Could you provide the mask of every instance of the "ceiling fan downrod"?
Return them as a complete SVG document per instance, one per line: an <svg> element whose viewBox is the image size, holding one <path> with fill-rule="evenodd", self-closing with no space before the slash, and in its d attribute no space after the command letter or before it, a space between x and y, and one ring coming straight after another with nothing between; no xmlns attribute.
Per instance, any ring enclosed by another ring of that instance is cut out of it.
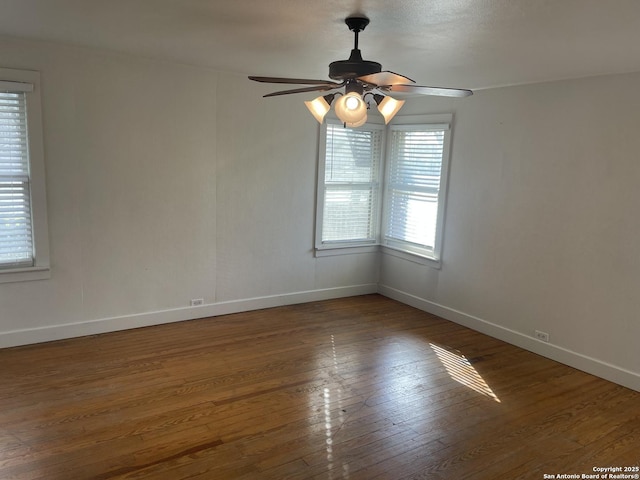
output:
<svg viewBox="0 0 640 480"><path fill-rule="evenodd" d="M346 18L345 21L350 30L354 32L354 47L351 52L349 59L332 62L329 66L329 77L335 80L347 80L356 78L362 76L380 72L382 69L381 63L364 60L358 47L359 36L359 32L363 31L370 21L368 18L356 16Z"/></svg>
<svg viewBox="0 0 640 480"><path fill-rule="evenodd" d="M363 31L370 22L369 18L363 17L349 17L345 19L345 22L349 28L349 30L354 32L355 36L354 46L354 50L358 50L359 32Z"/></svg>

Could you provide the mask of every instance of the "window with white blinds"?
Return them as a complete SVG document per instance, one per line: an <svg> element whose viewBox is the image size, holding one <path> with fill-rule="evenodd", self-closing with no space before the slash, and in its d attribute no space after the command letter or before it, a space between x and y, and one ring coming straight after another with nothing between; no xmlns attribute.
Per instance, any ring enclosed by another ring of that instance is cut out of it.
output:
<svg viewBox="0 0 640 480"><path fill-rule="evenodd" d="M363 243L375 243L377 234L377 220L378 216L380 167L382 151L382 130L374 128L349 129L337 124L328 123L326 127L326 134L324 138L323 167L323 181L320 186L322 201L321 245L325 245L338 242Z"/></svg>
<svg viewBox="0 0 640 480"><path fill-rule="evenodd" d="M342 124L329 123L322 127L320 138L316 254L320 256L376 250L433 266L439 266L441 248L449 150L451 114L438 115L396 116L389 126L368 124L356 129L344 128Z"/></svg>
<svg viewBox="0 0 640 480"><path fill-rule="evenodd" d="M33 266L33 250L30 197L26 107L25 92L0 92L0 267Z"/></svg>
<svg viewBox="0 0 640 480"><path fill-rule="evenodd" d="M0 283L49 278L48 238L46 214L41 110L39 92L39 72L0 68Z"/></svg>
<svg viewBox="0 0 640 480"><path fill-rule="evenodd" d="M410 252L435 257L437 238L441 208L441 190L445 148L445 137L448 131L448 125L397 125L390 127L384 209L385 210L383 244Z"/></svg>

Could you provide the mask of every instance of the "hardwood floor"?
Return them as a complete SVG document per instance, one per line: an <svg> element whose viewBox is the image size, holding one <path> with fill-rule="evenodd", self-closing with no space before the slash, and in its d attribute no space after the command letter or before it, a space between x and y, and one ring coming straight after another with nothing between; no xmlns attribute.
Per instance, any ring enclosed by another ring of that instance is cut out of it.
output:
<svg viewBox="0 0 640 480"><path fill-rule="evenodd" d="M0 479L84 480L129 479L436 479L543 479L545 474L594 474L593 467L637 467L640 463L640 394L377 295L369 295L251 312L10 349L0 350Z"/></svg>

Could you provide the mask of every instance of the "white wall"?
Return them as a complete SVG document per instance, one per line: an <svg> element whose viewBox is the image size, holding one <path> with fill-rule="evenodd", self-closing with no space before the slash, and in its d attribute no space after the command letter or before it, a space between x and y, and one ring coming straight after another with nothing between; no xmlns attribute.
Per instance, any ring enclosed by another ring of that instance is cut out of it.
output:
<svg viewBox="0 0 640 480"><path fill-rule="evenodd" d="M413 101L412 108L424 111L454 111L455 117L442 269L438 271L386 255L382 259L382 291L415 305L640 390L640 253L640 216L637 209L640 204L640 109L639 74L601 77L481 91L462 101ZM531 340L536 329L550 333L552 346Z"/></svg>
<svg viewBox="0 0 640 480"><path fill-rule="evenodd" d="M364 254L317 258L313 257L317 126L297 96L260 99L272 87L251 83L243 76L91 50L1 38L0 67L32 69L41 71L52 273L50 280L0 284L0 347L310 300L376 291L379 278L381 292L520 345L639 389L640 277L639 163L640 73L481 91L466 100L412 99L402 113L455 113L442 270L436 270L394 257ZM552 346L531 339L535 328L550 333ZM204 298L204 307L188 308L190 298Z"/></svg>
<svg viewBox="0 0 640 480"><path fill-rule="evenodd" d="M218 190L217 281L216 302L223 302L249 298L369 284L371 291L375 291L378 275L378 262L375 254L363 254L339 258L332 257L314 258L314 239L318 124L309 114L300 96L261 98L263 94L279 89L275 85L257 85L240 76L225 76L220 85L218 99Z"/></svg>
<svg viewBox="0 0 640 480"><path fill-rule="evenodd" d="M0 67L40 70L42 85L43 121L52 271L50 280L0 284L0 347L300 301L375 291L379 264L374 256L357 256L337 262L313 257L316 144L316 123L298 99L262 99L262 87L242 77L209 70L89 50L0 37ZM203 308L188 307L191 298L204 298Z"/></svg>

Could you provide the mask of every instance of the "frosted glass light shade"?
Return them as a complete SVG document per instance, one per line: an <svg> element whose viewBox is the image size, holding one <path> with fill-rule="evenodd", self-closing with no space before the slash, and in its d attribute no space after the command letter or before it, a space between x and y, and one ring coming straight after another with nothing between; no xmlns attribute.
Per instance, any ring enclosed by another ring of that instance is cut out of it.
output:
<svg viewBox="0 0 640 480"><path fill-rule="evenodd" d="M356 128L361 126L365 124L367 120L367 114L365 110L365 113L361 120L353 123L345 122L345 126L351 128Z"/></svg>
<svg viewBox="0 0 640 480"><path fill-rule="evenodd" d="M396 100L391 97L387 96L382 99L377 108L385 120L385 124L388 124L390 120L394 117L404 104L406 102L403 100Z"/></svg>
<svg viewBox="0 0 640 480"><path fill-rule="evenodd" d="M349 92L338 99L335 104L335 112L339 119L348 126L360 126L366 122L367 114L367 106L359 93L355 92Z"/></svg>
<svg viewBox="0 0 640 480"><path fill-rule="evenodd" d="M327 101L326 96L320 96L311 101L306 101L304 102L307 108L321 125L325 116L330 109L330 105Z"/></svg>

